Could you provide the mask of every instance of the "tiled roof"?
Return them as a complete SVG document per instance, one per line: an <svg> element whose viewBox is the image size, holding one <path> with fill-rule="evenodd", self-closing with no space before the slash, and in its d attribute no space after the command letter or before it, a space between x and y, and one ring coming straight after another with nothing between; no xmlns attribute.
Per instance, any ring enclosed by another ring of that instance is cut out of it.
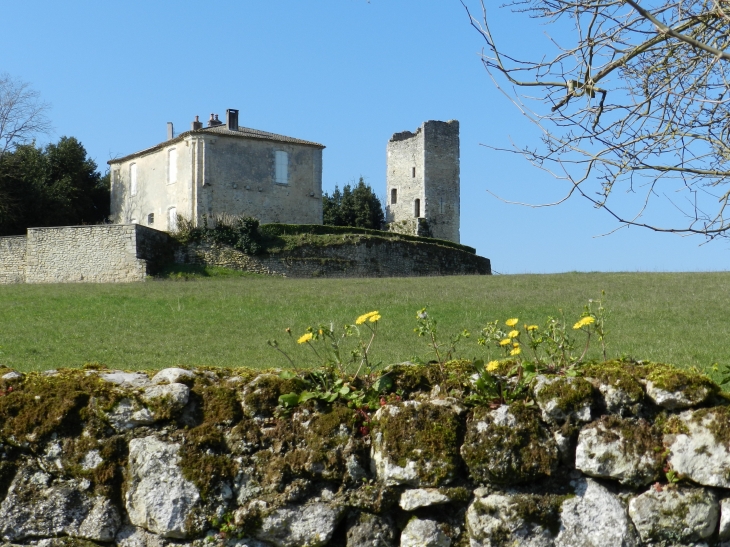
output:
<svg viewBox="0 0 730 547"><path fill-rule="evenodd" d="M237 136L290 143L314 146L325 148L322 144L314 142L276 134L249 128L239 127L237 131L229 130L225 124L212 127L206 127L197 131L192 131L189 133L212 133L224 135Z"/></svg>
<svg viewBox="0 0 730 547"><path fill-rule="evenodd" d="M173 139L161 143L154 146L123 157L114 159L107 162L108 164L124 162L132 158L150 153L163 148L171 144L182 140L189 135L214 134L224 136L247 138L302 145L325 148L324 145L314 142L244 127L239 127L236 131L227 129L227 125L223 124L212 127L207 127L197 130L192 130L181 133Z"/></svg>

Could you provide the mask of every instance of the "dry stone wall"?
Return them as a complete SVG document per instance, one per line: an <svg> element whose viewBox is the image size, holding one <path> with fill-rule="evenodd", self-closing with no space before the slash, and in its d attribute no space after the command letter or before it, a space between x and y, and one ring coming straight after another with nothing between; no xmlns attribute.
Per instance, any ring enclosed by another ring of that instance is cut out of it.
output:
<svg viewBox="0 0 730 547"><path fill-rule="evenodd" d="M28 229L27 237L0 238L0 283L121 282L143 281L147 275L154 273L172 260L172 249L169 236L165 233L138 225L95 225Z"/></svg>
<svg viewBox="0 0 730 547"><path fill-rule="evenodd" d="M26 239L23 235L15 237L4 237L0 238L0 284L17 283L23 283L25 279Z"/></svg>
<svg viewBox="0 0 730 547"><path fill-rule="evenodd" d="M148 373L96 369L23 374L7 369L0 370L0 540L9 546L232 547L499 547L516 545L554 547L730 546L730 408L727 397L707 377L666 366L623 361L584 367L579 377L541 376L531 385L528 400L501 405L478 397L471 362L455 361L444 366L401 364L386 369L393 388L370 399L369 405L313 398L291 409L277 406L280 395L311 389L308 376L236 369L169 369Z"/></svg>
<svg viewBox="0 0 730 547"><path fill-rule="evenodd" d="M194 244L179 248L175 256L175 262L182 263L218 266L265 274L292 277L391 277L453 275L487 275L492 273L489 259L461 250L432 243L380 238L376 236L358 235L344 235L326 245L317 244L316 235L311 244L302 244L293 250L261 255L250 256L229 247L204 244Z"/></svg>

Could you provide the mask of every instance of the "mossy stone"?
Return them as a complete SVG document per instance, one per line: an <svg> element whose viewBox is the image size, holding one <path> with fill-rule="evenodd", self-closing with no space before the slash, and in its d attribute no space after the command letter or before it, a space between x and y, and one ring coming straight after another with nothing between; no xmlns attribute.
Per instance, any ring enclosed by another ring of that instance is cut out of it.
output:
<svg viewBox="0 0 730 547"><path fill-rule="evenodd" d="M425 486L436 487L451 482L455 476L459 465L458 449L462 426L457 415L450 409L440 406L412 401L387 406L379 410L373 432L374 437L373 450L381 453L382 460L401 468L410 467L416 469L417 479L413 482L413 486Z"/></svg>
<svg viewBox="0 0 730 547"><path fill-rule="evenodd" d="M507 485L524 483L543 478L552 474L557 469L559 457L557 445L549 431L541 423L539 410L522 402L516 402L493 411L482 407L475 408L467 424L466 436L461 449L461 453L472 477L477 481Z"/></svg>

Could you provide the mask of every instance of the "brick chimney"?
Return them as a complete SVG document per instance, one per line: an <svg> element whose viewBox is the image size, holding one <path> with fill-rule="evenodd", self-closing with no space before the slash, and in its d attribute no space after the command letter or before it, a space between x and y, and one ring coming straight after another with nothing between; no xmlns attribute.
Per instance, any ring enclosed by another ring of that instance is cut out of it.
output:
<svg viewBox="0 0 730 547"><path fill-rule="evenodd" d="M228 130L234 131L238 131L238 117L239 111L236 109L226 109L226 125Z"/></svg>
<svg viewBox="0 0 730 547"><path fill-rule="evenodd" d="M199 116L195 115L195 122L194 120L191 124L191 130L193 130L193 131L202 129L203 125L203 123L199 121Z"/></svg>

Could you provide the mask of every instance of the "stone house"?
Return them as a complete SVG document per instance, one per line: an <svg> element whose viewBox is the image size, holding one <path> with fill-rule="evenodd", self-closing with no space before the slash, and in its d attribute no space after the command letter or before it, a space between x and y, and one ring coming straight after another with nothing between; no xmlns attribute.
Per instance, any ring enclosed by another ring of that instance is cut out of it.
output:
<svg viewBox="0 0 730 547"><path fill-rule="evenodd" d="M455 120L446 121L425 121L415 132L406 131L394 134L387 145L387 190L386 220L390 230L415 235L424 235L460 243L460 155L459 122Z"/></svg>
<svg viewBox="0 0 730 547"><path fill-rule="evenodd" d="M322 224L322 151L325 147L318 143L238 126L238 110L227 109L225 124L212 114L206 128L196 117L190 130L175 136L169 122L167 140L155 146L109 162L111 174L111 218L114 223L122 224L135 223L170 232L175 228L178 215L191 220L197 225L202 222L203 216L236 215L254 216L264 223L281 222L297 224Z"/></svg>

